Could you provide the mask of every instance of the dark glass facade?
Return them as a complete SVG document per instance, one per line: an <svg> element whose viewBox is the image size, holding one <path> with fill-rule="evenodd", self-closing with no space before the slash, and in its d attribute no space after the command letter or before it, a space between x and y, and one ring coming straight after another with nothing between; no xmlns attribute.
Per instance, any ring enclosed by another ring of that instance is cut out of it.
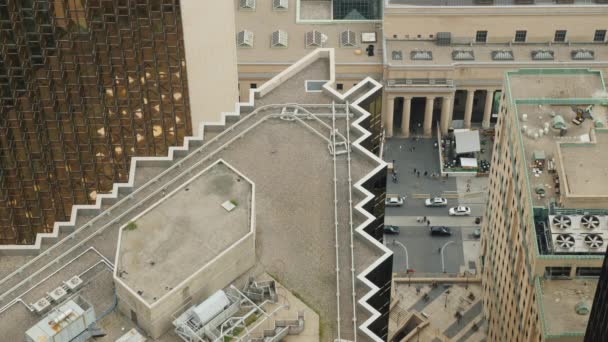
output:
<svg viewBox="0 0 608 342"><path fill-rule="evenodd" d="M591 313L589 319L584 341L587 342L599 342L608 340L608 252L606 253L602 267L593 302Z"/></svg>
<svg viewBox="0 0 608 342"><path fill-rule="evenodd" d="M167 154L169 146L178 145L191 133L184 47L179 2L175 0L0 0L0 244L32 244L37 233L52 231L54 222L69 220L73 204L93 204L97 194L110 191L114 182L127 182L131 156L161 156Z"/></svg>

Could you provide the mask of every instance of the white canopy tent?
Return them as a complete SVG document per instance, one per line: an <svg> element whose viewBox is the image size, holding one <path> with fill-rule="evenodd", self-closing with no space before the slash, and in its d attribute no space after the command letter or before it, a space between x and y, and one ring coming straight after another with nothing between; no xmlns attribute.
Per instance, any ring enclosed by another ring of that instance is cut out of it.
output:
<svg viewBox="0 0 608 342"><path fill-rule="evenodd" d="M480 152L480 144L479 131L465 130L456 130L454 133L455 136L456 154L460 154L476 152Z"/></svg>

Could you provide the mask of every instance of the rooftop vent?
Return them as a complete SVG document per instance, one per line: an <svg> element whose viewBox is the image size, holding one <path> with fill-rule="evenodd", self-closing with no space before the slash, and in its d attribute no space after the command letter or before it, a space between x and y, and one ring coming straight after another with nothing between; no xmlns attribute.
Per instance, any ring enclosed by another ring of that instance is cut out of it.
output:
<svg viewBox="0 0 608 342"><path fill-rule="evenodd" d="M453 51L452 52L452 59L455 60L474 60L474 52L471 50L455 50Z"/></svg>
<svg viewBox="0 0 608 342"><path fill-rule="evenodd" d="M250 48L253 47L254 36L253 32L247 30L243 30L237 33L237 45L240 47L246 47Z"/></svg>
<svg viewBox="0 0 608 342"><path fill-rule="evenodd" d="M288 33L285 31L281 30L277 30L272 33L271 42L271 46L274 47L288 47Z"/></svg>
<svg viewBox="0 0 608 342"><path fill-rule="evenodd" d="M553 217L552 222L555 227L561 229L566 229L571 227L572 221L570 217L562 215L558 215L558 216Z"/></svg>
<svg viewBox="0 0 608 342"><path fill-rule="evenodd" d="M288 0L273 0L273 9L278 10L284 10L288 9Z"/></svg>
<svg viewBox="0 0 608 342"><path fill-rule="evenodd" d="M492 51L491 55L493 60L513 60L514 58L513 54L511 50L495 50L497 51Z"/></svg>
<svg viewBox="0 0 608 342"><path fill-rule="evenodd" d="M74 276L64 283L70 291L74 291L78 289L83 283L83 280L78 276Z"/></svg>
<svg viewBox="0 0 608 342"><path fill-rule="evenodd" d="M321 47L322 45L326 40L327 39L325 35L324 36L321 32L314 30L313 31L307 32L305 35L305 44L307 48L310 47Z"/></svg>
<svg viewBox="0 0 608 342"><path fill-rule="evenodd" d="M432 60L432 52L430 51L412 51L410 56L412 60Z"/></svg>
<svg viewBox="0 0 608 342"><path fill-rule="evenodd" d="M574 237L570 234L561 234L557 236L555 241L560 248L567 249L574 247L575 241Z"/></svg>
<svg viewBox="0 0 608 342"><path fill-rule="evenodd" d="M590 50L580 49L576 50L571 51L571 56L573 60L593 60L594 58L594 51Z"/></svg>
<svg viewBox="0 0 608 342"><path fill-rule="evenodd" d="M53 292L48 293L48 296L50 296L54 302L58 302L66 296L67 294L66 290L61 287L57 287L57 288L52 291Z"/></svg>
<svg viewBox="0 0 608 342"><path fill-rule="evenodd" d="M340 42L342 47L354 47L357 45L356 42L356 33L350 30L347 30L340 33Z"/></svg>
<svg viewBox="0 0 608 342"><path fill-rule="evenodd" d="M531 52L532 59L535 60L554 60L554 51L548 50L535 50Z"/></svg>
<svg viewBox="0 0 608 342"><path fill-rule="evenodd" d="M394 50L396 51L392 51L392 60L402 60L403 58L403 56L402 51L400 51Z"/></svg>
<svg viewBox="0 0 608 342"><path fill-rule="evenodd" d="M240 8L243 9L254 10L256 6L256 0L240 0Z"/></svg>
<svg viewBox="0 0 608 342"><path fill-rule="evenodd" d="M37 313L42 313L51 307L51 304L48 299L44 298L43 298L32 304L32 306L36 312Z"/></svg>
<svg viewBox="0 0 608 342"><path fill-rule="evenodd" d="M437 42L436 40L437 45L442 45L442 46L451 44L451 33L449 32L438 32L436 38L437 36Z"/></svg>
<svg viewBox="0 0 608 342"><path fill-rule="evenodd" d="M587 246L592 249L596 249L602 247L604 242L602 237L598 234L589 234L584 237L584 241Z"/></svg>
<svg viewBox="0 0 608 342"><path fill-rule="evenodd" d="M600 225L600 221L598 217L597 216L589 215L584 215L581 219L581 225L582 227L590 230L598 228Z"/></svg>

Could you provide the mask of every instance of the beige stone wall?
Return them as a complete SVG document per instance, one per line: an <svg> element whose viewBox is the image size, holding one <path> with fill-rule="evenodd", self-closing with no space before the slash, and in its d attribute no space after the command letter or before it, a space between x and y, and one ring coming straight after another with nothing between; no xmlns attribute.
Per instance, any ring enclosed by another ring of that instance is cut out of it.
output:
<svg viewBox="0 0 608 342"><path fill-rule="evenodd" d="M384 33L385 37L391 38L395 35L402 40L408 34L410 39L418 39L418 34L423 39L430 39L440 32L451 32L453 39L464 42L474 41L477 30L488 30L488 43L507 43L513 41L516 30L527 30L527 41L532 43L552 41L556 30L567 30L566 40L573 42L591 42L596 29L606 29L606 17L608 10L607 6L601 6L594 10L589 8L581 10L572 9L568 11L544 10L536 6L530 6L527 10L496 7L490 11L486 9L453 8L448 11L436 8L432 10L408 10L404 9L385 11L384 24Z"/></svg>
<svg viewBox="0 0 608 342"><path fill-rule="evenodd" d="M218 1L210 2L195 0L181 0L182 21L185 47L193 133L198 135L200 123L206 121L214 122L219 120L221 112L233 112L238 96L237 84L238 80L237 67L237 59L235 41L235 17L233 3L229 1Z"/></svg>
<svg viewBox="0 0 608 342"><path fill-rule="evenodd" d="M116 281L116 287L119 310L128 317L131 318L131 310L136 311L138 324L151 338L157 338L172 327L173 316L178 315L190 306L199 304L206 298L215 292L227 286L255 264L255 234L251 234L233 246L206 267L200 270L173 290L165 297L149 307L135 294L127 289L121 282Z"/></svg>

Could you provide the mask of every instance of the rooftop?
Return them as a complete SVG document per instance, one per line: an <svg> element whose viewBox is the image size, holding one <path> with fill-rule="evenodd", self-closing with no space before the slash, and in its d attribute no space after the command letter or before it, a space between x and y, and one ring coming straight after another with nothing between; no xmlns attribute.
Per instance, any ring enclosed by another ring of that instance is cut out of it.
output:
<svg viewBox="0 0 608 342"><path fill-rule="evenodd" d="M573 51L592 51L592 59L597 60L605 60L608 55L608 47L604 44L546 44L540 43L534 44L530 43L524 44L504 44L492 43L482 44L458 43L456 38L452 36L452 45L438 45L435 40L405 40L386 37L386 47L387 63L393 66L424 65L442 65L491 63L495 64L526 63L541 65L545 65L557 62L563 62L583 64L589 64L589 60L573 58ZM413 59L411 55L414 51L431 52L432 59ZM534 59L532 54L538 51L549 51L542 57L552 56L552 59ZM392 51L402 52L402 59L392 59ZM495 53L501 51L511 52L512 58L504 54L497 57ZM470 55L455 55L459 52L472 52L472 60ZM579 54L577 58L590 56Z"/></svg>
<svg viewBox="0 0 608 342"><path fill-rule="evenodd" d="M595 139L589 143L559 144L559 151L566 176L565 185L565 191L574 196L608 196L608 163L608 158L597 157L603 155L608 148L608 130L604 129L597 129L593 131Z"/></svg>
<svg viewBox="0 0 608 342"><path fill-rule="evenodd" d="M598 279L581 279L553 280L539 279L540 284L539 288L541 292L539 298L538 305L540 306L541 318L544 326L545 336L550 335L558 335L566 333L579 333L584 334L587 324L589 318L589 314L578 314L575 309L579 303L584 304L590 311L597 285Z"/></svg>
<svg viewBox="0 0 608 342"><path fill-rule="evenodd" d="M117 268L121 277L134 292L140 292L140 296L149 304L159 299L251 231L250 219L252 211L252 185L224 163L219 162L188 180L178 188L144 211L143 215L135 220L135 228L125 227L121 234ZM221 205L228 200L237 206L230 213Z"/></svg>
<svg viewBox="0 0 608 342"><path fill-rule="evenodd" d="M507 72L507 83L511 99L515 103L518 127L523 144L529 183L534 204L547 207L552 198L559 203L564 194L564 189L571 187L579 195L589 197L608 193L608 187L593 184L601 182L602 176L606 171L607 162L592 157L595 150L600 149L608 142L604 134L596 134L596 120L606 127L608 110L605 105L606 97L601 73L580 69L525 69L518 72ZM575 108L582 110L593 104L591 111L593 119L587 118L579 126L572 122L576 117ZM545 157L544 165L539 167L534 158L535 153L544 153ZM595 136L601 137L596 141L586 144ZM559 169L563 164L563 172ZM563 125L565 131L560 130Z"/></svg>

